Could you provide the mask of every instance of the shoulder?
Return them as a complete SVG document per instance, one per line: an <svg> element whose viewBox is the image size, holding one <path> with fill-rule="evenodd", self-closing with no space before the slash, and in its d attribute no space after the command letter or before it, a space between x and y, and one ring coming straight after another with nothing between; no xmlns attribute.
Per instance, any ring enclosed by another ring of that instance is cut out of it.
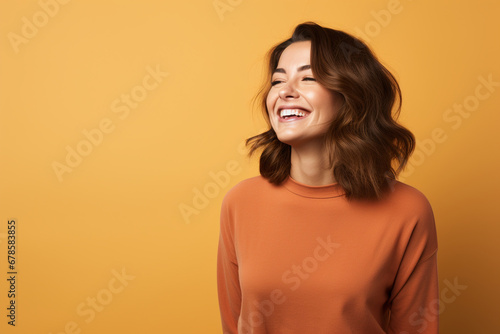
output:
<svg viewBox="0 0 500 334"><path fill-rule="evenodd" d="M413 250L419 254L419 260L423 261L427 259L437 251L438 247L437 230L433 210L430 202L423 192L412 186L399 181L393 181L393 185L392 189L391 198L389 202L391 207L398 207L397 211L402 223L401 228L402 235L407 239L405 248L410 254Z"/></svg>
<svg viewBox="0 0 500 334"><path fill-rule="evenodd" d="M432 214L432 207L430 202L424 193L418 189L410 185L397 180L392 180L390 183L388 199L391 205L394 205L411 214L425 215Z"/></svg>
<svg viewBox="0 0 500 334"><path fill-rule="evenodd" d="M397 180L391 180L389 190L386 196L382 202L381 211L390 216L392 221L408 233L415 233L416 235L435 234L436 231L435 220L432 206L426 195L421 191L415 187Z"/></svg>
<svg viewBox="0 0 500 334"><path fill-rule="evenodd" d="M435 218L431 204L422 191L412 186L399 181L393 181L390 194L388 200L387 210L394 213L394 215L400 217L403 224L402 228L408 232L412 238L417 239L426 240L427 246L431 251L437 248L437 240Z"/></svg>
<svg viewBox="0 0 500 334"><path fill-rule="evenodd" d="M246 198L254 198L260 194L262 194L262 191L270 187L269 181L262 176L258 175L240 181L235 185L227 191L223 199L223 205L231 204L245 199Z"/></svg>

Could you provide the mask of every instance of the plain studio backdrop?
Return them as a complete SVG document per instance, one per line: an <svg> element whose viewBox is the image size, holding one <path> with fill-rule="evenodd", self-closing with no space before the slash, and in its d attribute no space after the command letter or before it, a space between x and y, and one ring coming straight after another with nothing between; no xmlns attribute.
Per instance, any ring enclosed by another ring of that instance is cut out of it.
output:
<svg viewBox="0 0 500 334"><path fill-rule="evenodd" d="M220 206L224 194L239 181L258 174L258 159L246 159L243 141L266 127L259 110L252 109L251 101L263 79L264 55L273 45L289 37L297 24L309 21L350 33L366 41L399 81L404 98L400 122L414 133L419 144L400 180L421 190L433 205L439 241L440 324L442 333L490 333L498 331L500 264L498 193L500 98L500 51L498 41L500 5L497 1L378 0L374 1L272 1L254 0L132 1L24 0L0 4L0 224L0 332L5 333L221 333L216 284L216 262ZM16 223L15 297L8 297L8 221ZM15 327L8 324L11 301L15 302Z"/></svg>

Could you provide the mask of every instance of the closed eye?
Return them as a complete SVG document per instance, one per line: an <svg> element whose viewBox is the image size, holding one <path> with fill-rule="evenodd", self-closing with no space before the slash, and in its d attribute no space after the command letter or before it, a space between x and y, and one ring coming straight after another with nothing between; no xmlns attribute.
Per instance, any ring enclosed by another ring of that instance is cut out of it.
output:
<svg viewBox="0 0 500 334"><path fill-rule="evenodd" d="M316 81L316 79L311 77L306 77L302 79L305 81ZM272 81L271 86L273 86L282 82L281 80L274 80L276 81Z"/></svg>

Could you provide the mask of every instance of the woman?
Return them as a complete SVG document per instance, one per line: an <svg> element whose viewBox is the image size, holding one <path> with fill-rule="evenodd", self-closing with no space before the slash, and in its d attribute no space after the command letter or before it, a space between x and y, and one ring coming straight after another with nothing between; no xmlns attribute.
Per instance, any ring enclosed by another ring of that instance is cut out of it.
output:
<svg viewBox="0 0 500 334"><path fill-rule="evenodd" d="M395 122L401 108L401 93L395 78L375 57L365 44L344 32L322 27L312 22L297 25L291 37L270 50L268 79L259 94L269 131L247 139L251 155L258 149L263 149L260 159L260 175L242 181L227 192L222 203L217 267L218 295L224 333L368 333L438 333L439 301L437 259L437 236L432 208L426 198L419 190L396 180L396 176L404 167L414 149L415 142L413 133Z"/></svg>

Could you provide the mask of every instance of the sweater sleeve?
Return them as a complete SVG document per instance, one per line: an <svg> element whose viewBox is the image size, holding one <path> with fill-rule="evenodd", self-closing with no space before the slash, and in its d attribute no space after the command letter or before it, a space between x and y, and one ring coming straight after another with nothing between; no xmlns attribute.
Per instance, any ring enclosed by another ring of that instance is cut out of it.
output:
<svg viewBox="0 0 500 334"><path fill-rule="evenodd" d="M241 302L241 293L239 281L238 267L233 236L234 236L233 222L231 220L228 196L226 195L222 203L220 218L220 228L217 261L217 279L219 306L223 332L225 334L238 334L237 328L238 320L240 314Z"/></svg>
<svg viewBox="0 0 500 334"><path fill-rule="evenodd" d="M388 329L388 334L434 334L439 332L439 297L437 255L437 236L433 212L429 202L425 199L417 206L418 220L412 230L395 279L389 302L391 311Z"/></svg>

